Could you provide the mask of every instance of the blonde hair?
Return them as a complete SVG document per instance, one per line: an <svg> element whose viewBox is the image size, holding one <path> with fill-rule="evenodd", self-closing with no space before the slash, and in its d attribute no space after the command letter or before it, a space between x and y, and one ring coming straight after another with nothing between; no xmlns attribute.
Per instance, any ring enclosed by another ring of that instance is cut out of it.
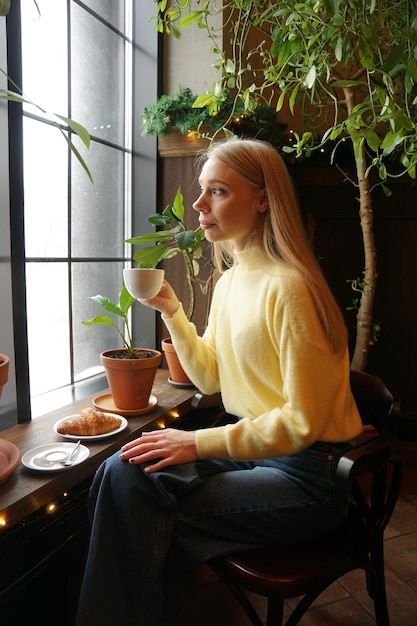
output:
<svg viewBox="0 0 417 626"><path fill-rule="evenodd" d="M284 162L276 150L268 142L246 139L234 139L216 144L203 156L203 160L215 158L231 168L246 180L251 189L265 189L268 200L268 211L258 213L259 222L253 241L254 245L260 246L270 261L280 261L299 271L311 293L322 325L332 347L336 353L346 347L347 333L342 314L325 279L308 240L296 197L294 186ZM233 247L230 242L214 243L214 262L220 272L224 266L232 266L234 259Z"/></svg>

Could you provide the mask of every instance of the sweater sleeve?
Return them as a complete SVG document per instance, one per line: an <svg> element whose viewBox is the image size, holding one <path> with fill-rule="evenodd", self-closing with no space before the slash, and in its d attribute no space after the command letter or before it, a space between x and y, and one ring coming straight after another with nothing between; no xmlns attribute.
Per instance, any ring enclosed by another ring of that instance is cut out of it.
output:
<svg viewBox="0 0 417 626"><path fill-rule="evenodd" d="M181 304L176 313L170 318L162 318L169 332L174 346L182 366L190 379L197 388L203 393L209 395L216 393L220 391L220 385L214 337L212 335L210 324L208 325L206 330L202 337L198 336L195 325L188 321ZM213 306L210 313L211 319L214 315Z"/></svg>

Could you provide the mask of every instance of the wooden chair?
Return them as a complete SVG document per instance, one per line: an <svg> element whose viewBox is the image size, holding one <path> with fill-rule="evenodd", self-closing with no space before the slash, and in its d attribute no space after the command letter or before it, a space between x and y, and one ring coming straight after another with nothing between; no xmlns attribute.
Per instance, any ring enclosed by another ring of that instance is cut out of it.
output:
<svg viewBox="0 0 417 626"><path fill-rule="evenodd" d="M340 459L337 470L338 474L352 482L352 496L348 514L344 522L328 535L313 542L294 546L278 546L252 550L217 558L209 562L210 566L233 592L254 626L262 626L262 622L243 591L248 590L268 598L267 626L280 626L283 622L283 608L285 599L302 597L286 622L286 626L295 626L313 602L326 588L343 575L353 570L362 569L366 571L367 590L374 603L377 626L389 626L384 571L383 533L390 519L399 494L402 470L401 462L396 450L397 412L393 410L393 397L380 379L368 374L351 371L351 387L364 424L375 428L375 436L354 448Z"/></svg>

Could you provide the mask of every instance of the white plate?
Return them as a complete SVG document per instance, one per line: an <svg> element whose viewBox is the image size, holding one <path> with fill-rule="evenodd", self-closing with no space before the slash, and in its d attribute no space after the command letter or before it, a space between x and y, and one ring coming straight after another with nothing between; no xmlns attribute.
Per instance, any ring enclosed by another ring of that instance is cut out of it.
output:
<svg viewBox="0 0 417 626"><path fill-rule="evenodd" d="M66 470L85 461L88 457L90 453L89 449L85 446L81 445L76 453L71 466L65 466L58 461L65 460L74 448L74 444L66 442L58 442L44 445L34 448L25 453L22 458L22 462L24 466L30 469L45 472L54 472Z"/></svg>
<svg viewBox="0 0 417 626"><path fill-rule="evenodd" d="M76 417L76 415L70 415L60 420L54 424L54 429L55 433L62 437L75 441L81 440L84 441L92 441L104 439L112 436L123 431L127 427L128 423L127 419L121 416L117 416L121 421L121 425L116 429L108 433L97 435L84 436L80 435L63 434L58 432L57 429L61 423L69 419ZM103 414L113 418L116 416L111 413L105 413Z"/></svg>

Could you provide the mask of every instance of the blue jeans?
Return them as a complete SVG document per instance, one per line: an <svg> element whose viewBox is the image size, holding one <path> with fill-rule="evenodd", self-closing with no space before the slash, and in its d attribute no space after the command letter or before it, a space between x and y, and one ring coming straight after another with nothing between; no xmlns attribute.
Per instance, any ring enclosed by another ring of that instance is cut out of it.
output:
<svg viewBox="0 0 417 626"><path fill-rule="evenodd" d="M339 457L350 448L349 444L330 444L319 442L304 451L287 457L251 462L227 460L205 460L170 467L163 471L148 475L141 466L120 461L118 453L107 459L98 470L91 488L92 520L90 545L80 598L76 626L161 626L169 608L168 595L172 581L178 581L186 566L203 562L215 556L258 546L299 543L325 534L340 522L345 514L349 495L349 486L335 475ZM176 622L170 617L169 625Z"/></svg>

